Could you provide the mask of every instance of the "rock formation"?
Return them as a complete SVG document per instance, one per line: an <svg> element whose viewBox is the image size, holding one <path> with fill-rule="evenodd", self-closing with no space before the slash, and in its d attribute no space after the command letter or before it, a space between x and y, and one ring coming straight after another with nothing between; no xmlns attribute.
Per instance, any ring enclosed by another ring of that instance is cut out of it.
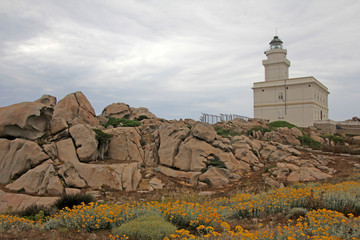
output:
<svg viewBox="0 0 360 240"><path fill-rule="evenodd" d="M16 211L34 203L41 204L50 204L60 195L82 191L99 191L105 189L111 189L119 191L146 191L159 190L168 186L164 178L175 179L187 186L195 187L223 187L235 183L251 173L260 172L264 183L273 187L280 187L290 182L314 181L332 177L336 170L330 167L331 158L321 158L316 155L305 155L299 150L300 143L299 137L303 136L303 132L296 128L279 128L263 133L260 128L266 128L266 122L254 119L246 120L236 119L231 122L221 122L216 124L216 128L237 133L232 135L224 135L215 131L214 126L189 119L168 121L159 119L146 108L133 108L123 103L115 103L106 107L98 117L89 101L80 91L67 95L57 103L55 97L45 95L34 102L19 103L6 107L0 108L0 182L4 187L4 191L0 191L0 211L4 211L10 206ZM110 118L123 118L142 122L138 127L109 126L105 125ZM325 144L325 139L314 130L310 130L309 134L311 138ZM359 142L358 137L354 137L352 142Z"/></svg>

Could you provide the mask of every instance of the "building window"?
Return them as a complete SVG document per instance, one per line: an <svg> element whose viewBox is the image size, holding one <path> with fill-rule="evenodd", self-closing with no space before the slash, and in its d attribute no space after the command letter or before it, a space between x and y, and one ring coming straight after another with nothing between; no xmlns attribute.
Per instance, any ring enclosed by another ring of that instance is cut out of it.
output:
<svg viewBox="0 0 360 240"><path fill-rule="evenodd" d="M279 92L278 95L278 100L283 100L284 99L283 92Z"/></svg>

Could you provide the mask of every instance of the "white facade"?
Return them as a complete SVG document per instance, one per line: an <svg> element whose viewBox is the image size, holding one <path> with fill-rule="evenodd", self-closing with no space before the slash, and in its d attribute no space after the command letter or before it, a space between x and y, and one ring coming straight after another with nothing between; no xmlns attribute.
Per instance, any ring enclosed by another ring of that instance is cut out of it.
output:
<svg viewBox="0 0 360 240"><path fill-rule="evenodd" d="M254 118L268 119L270 122L280 120L287 121L301 127L305 127L312 126L315 121L328 119L328 88L322 84L312 76L308 77L294 78L288 78L288 69L290 65L290 61L286 59L286 50L282 48L282 42L276 35L270 43L270 50L265 52L268 59L264 60L263 64L265 68L265 81L254 83L253 87L254 95Z"/></svg>

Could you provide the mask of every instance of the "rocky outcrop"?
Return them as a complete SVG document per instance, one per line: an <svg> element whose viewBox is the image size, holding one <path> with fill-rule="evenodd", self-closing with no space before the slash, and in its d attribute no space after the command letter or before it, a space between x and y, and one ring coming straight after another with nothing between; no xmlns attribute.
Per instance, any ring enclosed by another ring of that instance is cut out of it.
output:
<svg viewBox="0 0 360 240"><path fill-rule="evenodd" d="M212 143L215 139L217 135L216 132L212 126L208 124L202 123L198 122L200 123L196 123L193 128L192 131L193 136L205 141L209 143Z"/></svg>
<svg viewBox="0 0 360 240"><path fill-rule="evenodd" d="M49 127L49 123L52 117L53 111L53 107L47 106L41 103L35 102L24 102L9 106L0 108L0 137L13 138L23 138L33 140L40 138L48 131Z"/></svg>
<svg viewBox="0 0 360 240"><path fill-rule="evenodd" d="M128 128L124 127L124 128L118 127L120 128L116 128L105 130L106 133L114 135L109 142L107 154L109 159L128 161L132 161L143 162L144 158L144 152L140 142L141 140L141 136L136 128Z"/></svg>
<svg viewBox="0 0 360 240"><path fill-rule="evenodd" d="M9 181L18 177L32 168L35 167L49 158L49 156L44 153L37 143L31 141L20 139L10 140L4 139L0 139L0 184L7 184Z"/></svg>
<svg viewBox="0 0 360 240"><path fill-rule="evenodd" d="M4 213L8 211L17 212L15 211L20 211L28 207L33 205L46 206L52 205L58 198L59 197L49 197L31 196L23 194L12 193L8 193L1 190L0 191L0 213Z"/></svg>
<svg viewBox="0 0 360 240"><path fill-rule="evenodd" d="M70 126L69 132L71 136L75 143L77 156L81 162L91 162L97 160L98 156L98 150L97 152L98 143L96 139L95 138L95 133L91 128L89 125L82 124L78 124L71 127Z"/></svg>
<svg viewBox="0 0 360 240"><path fill-rule="evenodd" d="M300 136L302 136L302 132L299 129L295 128L296 127L290 129L286 127L280 127L270 132L265 133L263 138L264 140L273 141L285 144L287 144L295 146L300 146L301 144L300 140L297 138Z"/></svg>
<svg viewBox="0 0 360 240"><path fill-rule="evenodd" d="M102 122L105 123L108 118L124 118L133 120L146 117L144 118L153 119L157 117L146 108L144 107L134 108L124 103L114 103L105 107L101 115L99 116Z"/></svg>
<svg viewBox="0 0 360 240"><path fill-rule="evenodd" d="M94 110L87 98L83 94L82 92L77 92L66 95L62 100L60 100L57 104L54 109L53 118L62 118L69 124L74 125L78 123L83 123L88 124L91 126L98 126L98 121Z"/></svg>
<svg viewBox="0 0 360 240"><path fill-rule="evenodd" d="M106 107L105 107L101 115L107 118L111 118L109 117L116 118L129 118L130 116L130 106L124 103L114 103L110 105Z"/></svg>
<svg viewBox="0 0 360 240"><path fill-rule="evenodd" d="M203 174L199 177L199 180L208 184L212 186L223 186L229 183L229 170L222 168L211 167Z"/></svg>
<svg viewBox="0 0 360 240"><path fill-rule="evenodd" d="M94 110L84 95L80 91L68 95L57 103L55 97L45 95L32 103L26 103L0 108L0 183L6 185L5 190L13 193L0 192L0 210L12 206L17 210L35 201L49 203L54 199L44 197L40 198L30 197L25 194L44 196L59 196L65 193L111 189L125 191L151 191L164 188L170 183L164 180L168 177L178 183L190 187L202 187L207 186L222 187L254 174L261 176L264 183L273 187L281 187L291 182L314 181L332 177L336 170L330 167L331 159L310 153L304 154L298 139L304 133L297 128L278 128L265 134L260 130L251 132L248 130L267 128L266 123L258 120L248 120L236 119L230 122L220 122L215 125L226 130L232 130L232 136L216 132L213 126L190 119L169 121L158 119L145 108L133 108L123 103L117 103L107 106L101 115L96 118ZM106 123L110 117L117 118L140 119L141 125L137 127L111 126L106 128L98 123ZM303 130L314 139L322 140L316 128ZM95 132L94 128L111 135L102 136L100 131ZM353 166L356 170L358 164L354 162ZM355 136L352 141L356 143Z"/></svg>
<svg viewBox="0 0 360 240"><path fill-rule="evenodd" d="M159 156L160 164L168 166L173 168L174 159L178 152L178 149L183 140L190 134L190 130L187 125L182 122L175 122L173 123L166 123L160 126L159 128L160 142L160 146L158 152Z"/></svg>
<svg viewBox="0 0 360 240"><path fill-rule="evenodd" d="M34 102L43 104L44 105L51 107L54 107L56 105L57 101L56 97L49 95L43 95L42 97L35 101Z"/></svg>
<svg viewBox="0 0 360 240"><path fill-rule="evenodd" d="M79 162L79 160L77 156L75 147L73 142L72 139L66 139L64 140L63 140L56 142L56 146L58 154L58 159L64 163L71 162L75 163Z"/></svg>
<svg viewBox="0 0 360 240"><path fill-rule="evenodd" d="M104 186L114 189L118 190L135 191L141 179L140 166L138 163L114 164L95 164L75 163L69 162L64 165L60 167L59 173L64 179L67 185L71 187L81 188L88 187L100 189Z"/></svg>
<svg viewBox="0 0 360 240"><path fill-rule="evenodd" d="M19 178L12 183L7 185L6 189L13 191L17 191L18 192L23 191L28 194L39 195L47 195L60 196L63 194L64 188L55 170L51 160L50 160L30 170L24 174Z"/></svg>

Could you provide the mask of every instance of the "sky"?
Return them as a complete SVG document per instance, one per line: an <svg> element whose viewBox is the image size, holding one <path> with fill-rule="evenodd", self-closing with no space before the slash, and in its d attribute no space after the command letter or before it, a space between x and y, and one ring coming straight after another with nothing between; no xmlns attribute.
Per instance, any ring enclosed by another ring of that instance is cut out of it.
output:
<svg viewBox="0 0 360 240"><path fill-rule="evenodd" d="M274 35L278 35L288 52L287 57L291 62L289 73L290 78L313 76L329 88L329 117L333 120L344 120L360 115L360 0L331 1L325 0L161 0L0 0L0 107L26 101L33 101L45 94L56 96L58 101L68 94L77 91L83 92L99 115L107 105L118 102L126 103L132 107L146 107L158 117L168 119L190 118L198 120L202 113L217 114L234 114L253 117L253 82L264 81L264 68L261 61L267 57L263 54Z"/></svg>

